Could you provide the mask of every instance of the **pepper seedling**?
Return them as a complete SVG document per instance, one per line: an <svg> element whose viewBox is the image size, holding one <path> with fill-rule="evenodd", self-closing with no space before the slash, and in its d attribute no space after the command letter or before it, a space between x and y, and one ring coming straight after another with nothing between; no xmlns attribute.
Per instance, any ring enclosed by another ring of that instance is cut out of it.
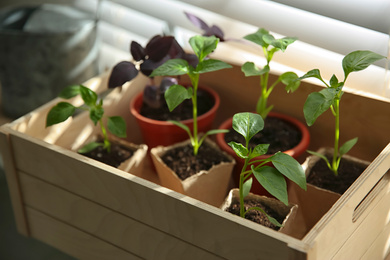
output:
<svg viewBox="0 0 390 260"><path fill-rule="evenodd" d="M206 137L206 136L223 132L227 132L227 130L211 130L206 133L200 138L198 137L197 120L197 92L199 84L199 80L200 74L233 67L231 65L219 60L206 58L208 55L216 49L219 39L214 36L205 37L205 36L196 35L190 38L189 42L199 62L195 67L191 65L184 59L172 59L167 61L152 72L151 76L175 76L187 74L190 79L192 87L186 88L180 85L176 84L169 87L164 96L170 111L174 109L186 99L192 99L193 111L193 130L191 134L189 127L177 121L169 121L185 130L189 135L194 152L194 155L197 155L199 148Z"/></svg>
<svg viewBox="0 0 390 260"><path fill-rule="evenodd" d="M77 107L67 102L60 102L53 107L52 107L47 116L46 121L46 127L48 127L63 122L73 115L78 108L85 111L89 111L89 116L95 125L99 124L103 138L103 143L97 142L92 142L87 144L77 151L83 154L93 150L99 146L104 146L102 147L110 153L111 145L106 128L103 123L104 110L103 105L103 99L98 99L98 95L91 89L82 85L73 85L64 89L58 96L65 99L73 98L79 94L84 102L83 106ZM112 116L107 118L107 128L109 132L121 138L126 138L126 122L121 116Z"/></svg>
<svg viewBox="0 0 390 260"><path fill-rule="evenodd" d="M325 82L320 73L319 69L315 69L311 70L297 80L301 80L307 78L317 78L324 84L326 88L320 91L309 94L303 108L304 116L308 126L312 126L318 117L330 108L335 119L334 138L334 147L333 157L331 163L324 155L311 151L307 151L311 154L318 156L324 160L331 171L337 176L340 162L343 155L349 152L352 147L357 143L358 138L354 138L346 142L339 148L340 132L340 103L343 93L342 89L350 73L360 71L365 69L373 63L386 57L370 51L363 51L359 50L350 53L345 56L342 61L342 66L344 73L344 81L339 81L337 77L333 74L329 81L329 84Z"/></svg>
<svg viewBox="0 0 390 260"><path fill-rule="evenodd" d="M258 45L262 48L266 61L266 65L261 69L256 66L254 62L247 62L242 65L241 69L245 76L260 76L260 86L261 92L256 105L256 112L262 116L265 119L269 113L273 108L273 105L267 106L268 99L273 90L278 83L283 83L287 92L293 92L300 86L300 82L296 80L298 77L296 73L292 72L286 72L280 75L276 81L269 86L269 81L270 63L275 53L278 51L284 52L289 45L296 41L296 37L284 37L278 40L265 29L261 28L255 33L247 35L243 38Z"/></svg>
<svg viewBox="0 0 390 260"><path fill-rule="evenodd" d="M291 156L281 152L278 152L268 158L260 159L256 159L256 157L266 154L269 144L259 144L253 149L249 148L249 140L264 128L264 119L258 114L245 112L243 113L238 113L233 116L233 129L245 138L245 146L240 143L229 142L229 145L240 158L244 159L244 165L241 170L239 182L240 206L240 216L244 217L247 212L251 210L259 210L265 214L274 225L281 226L276 220L269 216L260 208L256 207L245 210L244 203L244 198L249 194L253 181L253 177L272 195L286 205L288 205L287 185L284 176L294 182L303 189L306 190L306 179L304 171L301 165ZM273 167L269 166L268 163L272 163ZM246 169L250 166L250 170Z"/></svg>

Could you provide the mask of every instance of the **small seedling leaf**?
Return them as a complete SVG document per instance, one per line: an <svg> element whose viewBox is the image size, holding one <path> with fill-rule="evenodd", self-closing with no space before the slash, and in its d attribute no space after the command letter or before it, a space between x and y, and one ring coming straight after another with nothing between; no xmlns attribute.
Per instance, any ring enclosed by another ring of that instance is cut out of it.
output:
<svg viewBox="0 0 390 260"><path fill-rule="evenodd" d="M270 71L269 65L268 67L267 65L262 69L261 70L252 62L246 62L241 68L242 72L244 73L246 77L251 76L259 76L264 74Z"/></svg>
<svg viewBox="0 0 390 260"><path fill-rule="evenodd" d="M250 157L251 157L251 159L265 154L267 153L269 146L269 144L260 144L256 146L253 150Z"/></svg>
<svg viewBox="0 0 390 260"><path fill-rule="evenodd" d="M74 97L80 94L80 85L73 85L68 87L67 87L60 92L59 97L66 99L69 99Z"/></svg>
<svg viewBox="0 0 390 260"><path fill-rule="evenodd" d="M172 111L185 100L187 99L191 99L192 98L193 90L192 88L188 88L188 89L180 85L175 84L169 87L164 94L166 102L170 111Z"/></svg>
<svg viewBox="0 0 390 260"><path fill-rule="evenodd" d="M244 39L251 41L263 47L267 48L269 45L264 40L263 36L268 35L269 35L269 33L266 29L260 28L256 33L250 34L245 36Z"/></svg>
<svg viewBox="0 0 390 260"><path fill-rule="evenodd" d="M288 206L288 201L287 188L286 181L282 174L276 169L272 167L268 166L262 166L264 167L255 168L252 164L251 168L254 175L257 180L267 191Z"/></svg>
<svg viewBox="0 0 390 260"><path fill-rule="evenodd" d="M250 192L252 186L253 180L254 179L250 178L248 180L243 183L243 197L245 198Z"/></svg>
<svg viewBox="0 0 390 260"><path fill-rule="evenodd" d="M124 119L122 117L118 116L111 116L113 117L108 117L107 123L107 127L110 132L115 135L121 138L125 138L127 136L126 131L126 123Z"/></svg>
<svg viewBox="0 0 390 260"><path fill-rule="evenodd" d="M187 74L189 71L189 65L187 61L183 59L172 59L167 61L163 64L157 68L151 73L150 77L161 76L175 76Z"/></svg>
<svg viewBox="0 0 390 260"><path fill-rule="evenodd" d="M234 130L242 135L248 141L256 134L263 129L264 125L264 122L262 118L259 114L245 112L243 113L238 113L233 116L233 123L232 125Z"/></svg>
<svg viewBox="0 0 390 260"><path fill-rule="evenodd" d="M282 83L286 85L286 87L285 88L287 92L293 92L300 86L300 82L301 81L297 80L298 78L297 74L293 72L284 72L280 77Z"/></svg>
<svg viewBox="0 0 390 260"><path fill-rule="evenodd" d="M48 127L52 125L60 123L66 120L71 116L73 115L76 109L76 107L69 103L65 102L60 102L51 109L48 114L46 120L46 127Z"/></svg>
<svg viewBox="0 0 390 260"><path fill-rule="evenodd" d="M198 58L200 62L204 60L207 56L215 50L218 44L219 40L217 37L213 36L206 37L204 36L197 35L190 38L189 42L195 54Z"/></svg>
<svg viewBox="0 0 390 260"><path fill-rule="evenodd" d="M359 138L354 138L346 142L341 146L339 150L340 156L341 156L349 152L352 147L357 143L358 139Z"/></svg>
<svg viewBox="0 0 390 260"><path fill-rule="evenodd" d="M333 103L337 93L337 90L332 88L327 88L322 90L319 92L310 93L304 105L303 111L306 122L309 126L313 125L317 118L330 108L330 107Z"/></svg>
<svg viewBox="0 0 390 260"><path fill-rule="evenodd" d="M281 152L277 152L277 153L270 157L272 163L278 171L292 181L296 183L300 187L305 190L306 190L306 177L303 169L300 163L298 162L292 157L291 156Z"/></svg>
<svg viewBox="0 0 390 260"><path fill-rule="evenodd" d="M209 72L215 71L228 68L232 68L232 66L222 61L217 60L213 59L207 59L200 63L194 72L199 74Z"/></svg>
<svg viewBox="0 0 390 260"><path fill-rule="evenodd" d="M386 57L376 53L369 51L355 51L350 53L343 58L342 65L344 71L345 79L352 72L360 71L365 69L372 64L377 61L386 58Z"/></svg>
<svg viewBox="0 0 390 260"><path fill-rule="evenodd" d="M92 143L89 143L84 146L78 150L78 153L83 154L87 153L95 149L100 146L103 146L103 143L94 142L90 142Z"/></svg>
<svg viewBox="0 0 390 260"><path fill-rule="evenodd" d="M84 86L80 85L80 94L82 98L86 105L90 107L94 107L96 105L97 99L98 97L96 93L90 89Z"/></svg>
<svg viewBox="0 0 390 260"><path fill-rule="evenodd" d="M242 145L243 144L238 143L231 141L233 142L229 142L228 144L233 150L240 158L244 159L248 158L248 154L249 152L247 148Z"/></svg>
<svg viewBox="0 0 390 260"><path fill-rule="evenodd" d="M93 122L96 125L101 118L102 118L104 114L104 110L102 106L97 106L99 107L94 107L90 109L90 118Z"/></svg>

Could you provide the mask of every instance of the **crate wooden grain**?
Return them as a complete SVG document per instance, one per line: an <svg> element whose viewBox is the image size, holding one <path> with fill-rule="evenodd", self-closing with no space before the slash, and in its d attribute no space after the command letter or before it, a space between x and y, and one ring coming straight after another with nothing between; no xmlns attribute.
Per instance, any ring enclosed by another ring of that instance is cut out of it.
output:
<svg viewBox="0 0 390 260"><path fill-rule="evenodd" d="M84 157L70 150L80 141L80 136L86 137L97 130L92 125L86 124L86 114L82 114L56 127L44 128L45 118L48 111L58 100L53 101L19 119L0 128L0 144L18 230L21 234L38 239L80 259L333 259L383 259L389 251L390 220L390 122L389 117L390 103L352 94L347 92L343 97L341 108L341 138L347 140L359 135L359 142L350 154L373 162L350 188L319 220L301 239L276 232L160 186L158 179L149 164L142 175L138 177ZM236 112L253 110L259 92L257 79L243 77L239 67L235 65L233 69L212 73L201 77L202 82L215 89L221 95L221 104L215 126ZM114 115L121 115L127 118L129 140L138 143L142 142L141 135L129 111L129 100L142 89L147 79L139 76L135 81L125 86L121 92L115 90L105 100L106 113ZM308 94L320 87L305 82L295 94L285 94L282 87L275 88L270 101L275 104L275 110L289 114L303 120L302 106ZM311 129L311 150L332 144L332 117L325 113ZM98 91L106 87L107 74L89 81L85 84ZM72 101L79 105L80 100L76 98Z"/></svg>

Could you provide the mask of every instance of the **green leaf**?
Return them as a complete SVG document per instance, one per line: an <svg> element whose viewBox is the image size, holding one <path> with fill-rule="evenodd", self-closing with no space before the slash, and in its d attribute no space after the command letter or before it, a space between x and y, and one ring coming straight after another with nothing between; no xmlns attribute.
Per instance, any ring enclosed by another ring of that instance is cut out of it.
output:
<svg viewBox="0 0 390 260"><path fill-rule="evenodd" d="M255 168L252 164L251 168L254 175L257 180L267 191L288 206L288 201L287 188L286 181L282 174L276 169L272 167L268 166L262 166L264 167Z"/></svg>
<svg viewBox="0 0 390 260"><path fill-rule="evenodd" d="M209 72L215 71L227 68L232 68L232 66L222 61L213 59L207 59L200 63L199 64L194 72L199 74Z"/></svg>
<svg viewBox="0 0 390 260"><path fill-rule="evenodd" d="M287 46L291 44L297 40L297 38L293 37L285 37L280 39L276 39L270 34L266 35L264 35L263 38L266 43L273 46L278 49L284 52L286 50Z"/></svg>
<svg viewBox="0 0 390 260"><path fill-rule="evenodd" d="M48 114L46 120L46 127L48 127L52 125L60 123L66 120L71 116L73 115L76 109L76 107L69 103L65 102L60 102L52 108L51 109Z"/></svg>
<svg viewBox="0 0 390 260"><path fill-rule="evenodd" d="M247 142L256 134L263 129L264 125L264 122L262 118L259 114L245 112L243 113L238 113L233 116L233 121L232 125L234 130L239 133L244 137Z"/></svg>
<svg viewBox="0 0 390 260"><path fill-rule="evenodd" d="M286 88L285 88L287 92L293 92L298 89L298 88L300 85L300 81L298 80L298 76L296 73L292 72L286 72L279 76L281 81L285 86L286 84Z"/></svg>
<svg viewBox="0 0 390 260"><path fill-rule="evenodd" d="M89 143L84 146L78 150L78 153L83 154L87 153L95 149L100 146L104 146L102 145L104 144L96 142L92 142L90 143Z"/></svg>
<svg viewBox="0 0 390 260"><path fill-rule="evenodd" d="M244 39L251 41L263 47L267 48L270 45L266 43L263 38L265 35L269 35L269 31L263 28L260 28L256 33L250 34L245 36Z"/></svg>
<svg viewBox="0 0 390 260"><path fill-rule="evenodd" d="M245 198L250 192L252 186L253 180L254 179L250 178L248 180L243 183L243 188L242 186L243 192L243 197Z"/></svg>
<svg viewBox="0 0 390 260"><path fill-rule="evenodd" d="M68 87L67 87L60 92L59 97L66 99L69 99L74 97L80 94L80 85L73 85Z"/></svg>
<svg viewBox="0 0 390 260"><path fill-rule="evenodd" d="M298 80L301 80L307 78L316 78L322 81L324 81L321 76L320 71L318 69L315 69L308 71L306 74L298 78Z"/></svg>
<svg viewBox="0 0 390 260"><path fill-rule="evenodd" d="M80 94L82 98L86 105L90 107L94 107L96 105L97 99L98 97L96 93L90 89L82 85L80 85Z"/></svg>
<svg viewBox="0 0 390 260"><path fill-rule="evenodd" d="M260 144L256 146L251 153L250 159L251 157L251 159L265 154L267 153L269 146L269 144Z"/></svg>
<svg viewBox="0 0 390 260"><path fill-rule="evenodd" d="M274 166L278 171L289 179L297 184L303 189L306 190L306 177L303 169L299 162L298 162L292 157L291 156L281 152L277 152L277 153L270 157L271 161Z"/></svg>
<svg viewBox="0 0 390 260"><path fill-rule="evenodd" d="M124 119L122 117L118 116L111 116L113 117L108 117L107 123L107 127L110 132L115 135L121 138L125 138L127 136L126 131L126 123Z"/></svg>
<svg viewBox="0 0 390 260"><path fill-rule="evenodd" d="M322 90L319 92L310 93L304 105L303 111L306 122L309 126L313 125L317 118L326 111L328 110L331 105L332 105L337 94L337 90L332 88L327 88Z"/></svg>
<svg viewBox="0 0 390 260"><path fill-rule="evenodd" d="M90 109L90 118L93 122L96 125L101 118L102 118L104 114L104 110L103 107L99 106L98 107L94 107Z"/></svg>
<svg viewBox="0 0 390 260"><path fill-rule="evenodd" d="M308 150L307 151L309 154L317 156L322 159L327 163L328 166L329 164L328 168L329 166L330 168L330 164L329 161L326 156L320 153Z"/></svg>
<svg viewBox="0 0 390 260"><path fill-rule="evenodd" d="M187 99L191 99L192 98L193 90L192 88L188 88L188 89L180 85L172 85L166 91L164 95L167 104L170 111L172 111L185 100Z"/></svg>
<svg viewBox="0 0 390 260"><path fill-rule="evenodd" d="M190 138L191 140L192 138L191 132L188 126L178 121L170 120L167 121L170 122L181 128L186 131Z"/></svg>
<svg viewBox="0 0 390 260"><path fill-rule="evenodd" d="M329 82L331 87L333 88L337 88L339 87L341 83L339 83L338 78L337 79L336 75L333 74Z"/></svg>
<svg viewBox="0 0 390 260"><path fill-rule="evenodd" d="M243 159L249 158L248 157L249 150L245 147L240 143L237 143L232 141L227 144L233 149L237 156Z"/></svg>
<svg viewBox="0 0 390 260"><path fill-rule="evenodd" d="M376 53L369 51L355 51L350 53L343 58L342 65L344 72L345 80L351 72L354 72L363 70L375 62L382 59L386 57Z"/></svg>
<svg viewBox="0 0 390 260"><path fill-rule="evenodd" d="M262 208L258 207L252 207L248 209L245 213L245 214L252 210L256 210L259 211L265 215L271 223L278 227L282 227L282 223L281 225L277 220L266 213Z"/></svg>
<svg viewBox="0 0 390 260"><path fill-rule="evenodd" d="M211 53L215 50L218 44L219 40L218 38L214 36L209 36L209 37L197 35L190 38L189 42L195 54L198 58L200 62L201 62Z"/></svg>
<svg viewBox="0 0 390 260"><path fill-rule="evenodd" d="M241 68L242 72L244 73L246 77L251 76L259 76L269 72L270 70L269 66L267 65L262 69L261 70L252 62L246 62Z"/></svg>
<svg viewBox="0 0 390 260"><path fill-rule="evenodd" d="M161 76L172 76L183 75L189 73L190 69L189 65L187 61L182 59L172 59L167 61L163 64L157 68L151 73L150 77Z"/></svg>
<svg viewBox="0 0 390 260"><path fill-rule="evenodd" d="M341 156L349 152L352 147L357 143L358 139L359 138L354 138L346 142L341 146L339 150L340 156Z"/></svg>

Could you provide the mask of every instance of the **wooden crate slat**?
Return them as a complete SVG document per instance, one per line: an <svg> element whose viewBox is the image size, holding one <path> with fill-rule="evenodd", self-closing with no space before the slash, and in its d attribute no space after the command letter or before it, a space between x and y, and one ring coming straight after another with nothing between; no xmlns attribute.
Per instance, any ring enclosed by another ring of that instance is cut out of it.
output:
<svg viewBox="0 0 390 260"><path fill-rule="evenodd" d="M12 149L12 145L9 138L9 133L6 128L0 129L0 150L3 162L6 178L11 200L17 231L22 235L29 236L29 230L27 222L25 210L23 205L22 192L20 187L19 178L17 173Z"/></svg>
<svg viewBox="0 0 390 260"><path fill-rule="evenodd" d="M361 259L364 260L379 259L390 260L390 221L388 221L387 225L383 227L383 231L380 234L376 239L375 241L365 253L362 257Z"/></svg>
<svg viewBox="0 0 390 260"><path fill-rule="evenodd" d="M342 260L346 258L346 256L351 259L357 259L363 255L369 249L371 245L370 240L372 243L389 223L389 216L390 212L388 207L390 200L390 170L384 178L382 188L380 186L381 192L376 194L376 198L369 202L373 207L365 208L369 216L360 216L365 222L371 224L365 225L359 225L357 229L353 232L348 240L344 243L342 247L337 253L334 258ZM380 251L385 251L385 244L383 247ZM382 259L380 258L370 258L373 259Z"/></svg>
<svg viewBox="0 0 390 260"><path fill-rule="evenodd" d="M146 259L223 259L213 254L175 238L150 226L141 223L105 207L90 201L26 174L20 173L24 196L26 205L79 230L115 245L127 251Z"/></svg>
<svg viewBox="0 0 390 260"><path fill-rule="evenodd" d="M88 234L63 223L36 210L27 207L26 210L31 229L31 236L61 250L78 259L89 260L123 259L124 260L140 260L141 258L133 254Z"/></svg>
<svg viewBox="0 0 390 260"><path fill-rule="evenodd" d="M75 153L32 139L26 139L18 133L13 133L12 138L17 156L17 168L22 171L55 185L60 186L69 191L87 199L92 200L109 208L162 231L221 256L240 259L242 249L251 249L246 252L250 257L264 254L276 259L281 259L300 251L304 252L304 245L298 240L222 211L219 209L164 188L160 186L108 166L90 160L86 158L75 158ZM157 216L155 212L163 213ZM54 173L51 169L56 169Z"/></svg>

